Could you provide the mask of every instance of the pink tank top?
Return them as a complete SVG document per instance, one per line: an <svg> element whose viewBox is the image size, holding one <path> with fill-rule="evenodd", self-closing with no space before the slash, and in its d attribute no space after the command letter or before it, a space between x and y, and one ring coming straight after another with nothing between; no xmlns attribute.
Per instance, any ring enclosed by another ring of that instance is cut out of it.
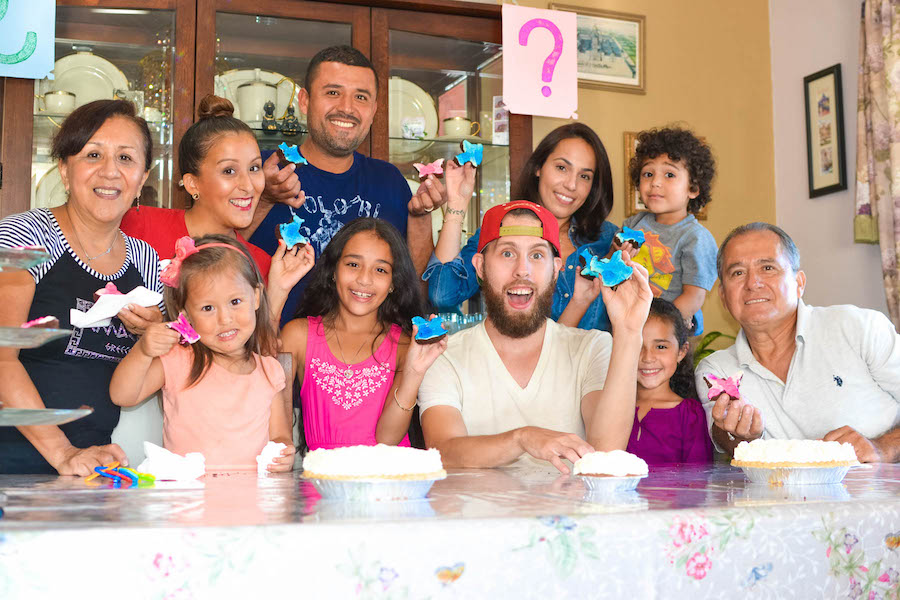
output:
<svg viewBox="0 0 900 600"><path fill-rule="evenodd" d="M360 364L348 365L336 358L328 346L321 317L308 317L308 334L303 382L300 393L305 434L309 449L376 444L375 432L377 423L392 385L396 369L397 349L402 329L394 324L374 354ZM398 445L409 446L408 435Z"/></svg>

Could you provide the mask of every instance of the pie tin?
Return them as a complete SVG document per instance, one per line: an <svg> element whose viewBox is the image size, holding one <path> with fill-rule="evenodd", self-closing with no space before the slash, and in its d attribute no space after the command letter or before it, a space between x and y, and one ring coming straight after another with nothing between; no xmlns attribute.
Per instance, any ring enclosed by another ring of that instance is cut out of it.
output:
<svg viewBox="0 0 900 600"><path fill-rule="evenodd" d="M632 476L602 476L578 475L584 482L587 490L593 494L605 494L635 490L640 480L648 475Z"/></svg>
<svg viewBox="0 0 900 600"><path fill-rule="evenodd" d="M836 484L841 482L851 467L847 466L818 467L814 466L806 467L775 467L771 468L742 466L741 468L748 479L754 483L772 485L817 485Z"/></svg>
<svg viewBox="0 0 900 600"><path fill-rule="evenodd" d="M323 499L350 502L360 502L414 500L425 498L436 480L445 478L441 477L436 479L367 479L343 480L312 478L308 478Z"/></svg>

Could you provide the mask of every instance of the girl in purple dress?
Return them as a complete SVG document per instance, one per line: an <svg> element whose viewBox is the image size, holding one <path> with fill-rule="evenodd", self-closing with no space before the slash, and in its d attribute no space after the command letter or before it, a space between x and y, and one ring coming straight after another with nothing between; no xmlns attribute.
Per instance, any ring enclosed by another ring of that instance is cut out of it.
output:
<svg viewBox="0 0 900 600"><path fill-rule="evenodd" d="M638 368L635 418L627 450L645 460L650 466L675 463L706 463L712 461L712 445L708 432L705 412L697 398L687 328L679 309L671 302L657 298L652 301L649 315L643 330L643 342Z"/></svg>

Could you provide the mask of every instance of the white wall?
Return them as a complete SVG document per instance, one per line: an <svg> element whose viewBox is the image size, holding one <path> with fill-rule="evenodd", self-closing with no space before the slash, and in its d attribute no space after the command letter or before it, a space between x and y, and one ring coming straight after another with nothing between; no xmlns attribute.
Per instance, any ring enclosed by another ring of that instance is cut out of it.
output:
<svg viewBox="0 0 900 600"><path fill-rule="evenodd" d="M856 153L856 108L860 2L856 0L769 0L773 92L776 210L777 224L791 235L800 249L802 265L809 279L804 299L810 304L821 305L849 303L886 312L886 303L881 276L879 246L853 243L853 225ZM811 199L808 195L803 77L840 62L843 82L844 120L848 190Z"/></svg>

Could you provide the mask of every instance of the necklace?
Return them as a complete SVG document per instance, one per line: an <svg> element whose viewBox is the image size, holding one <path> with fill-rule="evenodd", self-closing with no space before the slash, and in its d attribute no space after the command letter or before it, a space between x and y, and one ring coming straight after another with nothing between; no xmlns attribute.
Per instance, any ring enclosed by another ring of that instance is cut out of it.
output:
<svg viewBox="0 0 900 600"><path fill-rule="evenodd" d="M353 370L349 368L349 365L346 359L345 359L341 343L336 328L334 330L334 336L338 344L341 357L341 360L347 368L343 371L343 375L348 379L352 378L355 374ZM352 356L357 357L365 344L367 340L364 339L362 343L355 354Z"/></svg>
<svg viewBox="0 0 900 600"><path fill-rule="evenodd" d="M90 266L93 260L95 260L105 255L110 253L114 246L118 236L114 237L112 242L108 248L104 252L92 257L88 255L85 247L79 236L76 228L69 212L68 203L65 203L65 209L76 239L83 251L88 265Z"/></svg>

